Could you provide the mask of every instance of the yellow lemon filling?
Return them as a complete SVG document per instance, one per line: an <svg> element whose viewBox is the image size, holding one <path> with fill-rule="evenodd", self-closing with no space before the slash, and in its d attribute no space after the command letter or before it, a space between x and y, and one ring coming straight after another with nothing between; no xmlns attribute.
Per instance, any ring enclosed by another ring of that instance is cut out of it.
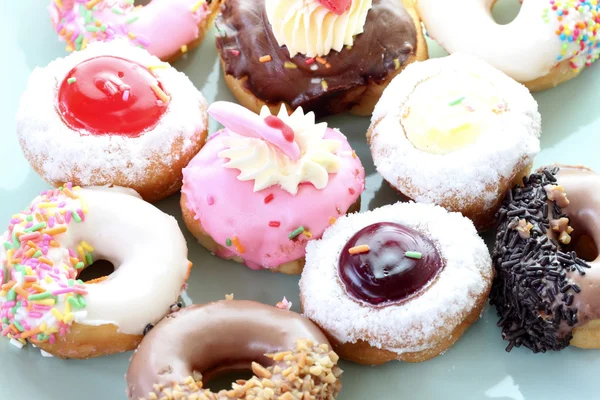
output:
<svg viewBox="0 0 600 400"><path fill-rule="evenodd" d="M402 115L402 123L406 136L414 147L422 151L434 154L447 154L464 148L476 142L480 136L496 123L501 114L507 110L506 104L492 84L472 74L452 72L438 74L418 84L406 103Z"/></svg>

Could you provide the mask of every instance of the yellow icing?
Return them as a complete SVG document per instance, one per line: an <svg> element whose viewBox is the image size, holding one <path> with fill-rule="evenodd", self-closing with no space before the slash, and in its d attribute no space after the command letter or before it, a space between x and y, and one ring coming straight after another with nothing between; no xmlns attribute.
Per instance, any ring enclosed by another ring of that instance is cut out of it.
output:
<svg viewBox="0 0 600 400"><path fill-rule="evenodd" d="M417 85L405 104L402 115L402 123L406 136L416 149L434 154L446 154L460 150L474 143L487 130L506 109L506 105L492 84L472 74L451 72L439 74Z"/></svg>

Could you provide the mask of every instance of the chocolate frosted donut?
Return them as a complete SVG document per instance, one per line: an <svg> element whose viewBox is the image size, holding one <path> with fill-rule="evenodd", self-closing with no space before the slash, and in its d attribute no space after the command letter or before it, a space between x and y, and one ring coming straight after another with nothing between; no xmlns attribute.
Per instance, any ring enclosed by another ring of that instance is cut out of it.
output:
<svg viewBox="0 0 600 400"><path fill-rule="evenodd" d="M406 65L414 60L427 58L427 50L416 13L412 13L412 4L404 4L399 0L373 0L364 25L364 32L355 36L352 47L347 46L338 51L333 50L323 57L309 57L304 54L291 55L288 47L279 45L268 19L264 0L229 0L223 5L221 14L217 17L216 24L219 34L216 41L228 83L234 94L244 106L258 112L261 105L266 104L276 111L282 102L292 109L301 107L306 111L314 111L318 117L349 110L360 115L369 115L385 84ZM371 93L376 86L381 86L376 93ZM367 101L367 97L374 97L373 101Z"/></svg>
<svg viewBox="0 0 600 400"><path fill-rule="evenodd" d="M303 399L304 392L310 392L312 399L334 399L342 386L338 379L342 372L336 365L338 357L329 347L329 342L316 326L299 314L250 301L225 300L203 305L190 306L168 316L149 332L132 358L126 377L127 383L127 394L129 399L156 399L161 398L192 399L251 399L260 398ZM230 390L224 390L215 394L203 388L203 376L209 378L227 371L251 369L256 375L248 381L237 381Z"/></svg>
<svg viewBox="0 0 600 400"><path fill-rule="evenodd" d="M508 341L507 352L514 347L524 346L536 353L562 349L570 344L586 348L600 348L599 331L600 306L598 245L600 238L600 175L584 167L561 166L544 168L524 180L524 186L515 188L509 193L498 215L499 225L493 259L497 274L491 293L491 303L497 307L503 338Z"/></svg>

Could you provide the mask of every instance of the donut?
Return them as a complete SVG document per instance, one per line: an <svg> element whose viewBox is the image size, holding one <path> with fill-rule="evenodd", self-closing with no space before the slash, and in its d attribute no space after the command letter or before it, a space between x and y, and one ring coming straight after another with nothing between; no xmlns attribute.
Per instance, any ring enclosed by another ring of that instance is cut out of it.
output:
<svg viewBox="0 0 600 400"><path fill-rule="evenodd" d="M69 52L83 50L91 43L98 41L108 41L118 38L126 39L134 46L143 48L163 61L174 61L182 55L200 45L220 6L222 0L151 0L146 6L135 5L133 0L51 0L49 7L51 21L60 39L68 44L65 49Z"/></svg>
<svg viewBox="0 0 600 400"><path fill-rule="evenodd" d="M600 241L600 175L587 168L579 166L550 166L542 168L525 179L522 187L516 187L508 194L498 215L499 225L493 255L494 266L497 274L491 293L490 302L495 305L500 319L498 324L502 329L502 336L508 343L507 350L523 346L536 353L562 349L570 345L582 348L600 348L600 298L598 289L599 267L598 245Z"/></svg>
<svg viewBox="0 0 600 400"><path fill-rule="evenodd" d="M493 274L491 259L486 245L478 235L471 221L457 213L451 213L438 206L415 203L395 203L368 212L341 217L325 232L322 239L310 242L307 247L306 264L300 280L300 298L303 314L317 324L327 335L335 351L342 358L361 364L376 365L395 360L410 362L422 362L442 354L459 339L469 326L479 318L488 296L492 282Z"/></svg>
<svg viewBox="0 0 600 400"><path fill-rule="evenodd" d="M209 114L226 128L214 134L205 146L184 170L181 204L184 223L202 245L217 256L243 263L253 269L262 269L289 274L300 274L304 263L305 247L309 240L319 238L325 229L341 215L358 210L360 206L360 196L364 189L365 172L360 161L341 132L327 127L326 123L315 124L315 114L305 114L300 107L289 117L284 106L276 117L265 106L259 116L239 105L225 102L215 102L209 108Z"/></svg>
<svg viewBox="0 0 600 400"><path fill-rule="evenodd" d="M207 137L208 119L206 100L187 77L154 56L121 40L92 43L86 49L54 61L44 68L36 68L31 75L17 114L17 134L23 152L33 169L46 181L56 188L66 181L83 186L115 185L135 189L146 201L155 202L176 192L181 188L182 170L203 145Z"/></svg>
<svg viewBox="0 0 600 400"><path fill-rule="evenodd" d="M532 91L542 90L554 87L577 76L584 68L589 66L597 60L600 54L600 36L597 25L600 21L600 4L595 0L574 0L566 1L544 0L522 0L518 16L511 22L505 25L501 25L495 22L491 12L496 0L466 0L458 6L453 2L445 0L416 0L416 7L429 35L433 38L450 53L461 52L469 53L484 60L526 86Z"/></svg>
<svg viewBox="0 0 600 400"><path fill-rule="evenodd" d="M165 316L171 304L176 302L189 272L186 243L175 219L145 202L132 189L100 187L80 188L69 183L58 188L42 192L25 210L13 215L7 230L0 238L0 315L2 336L9 337L18 348L29 342L46 352L61 358L83 359L132 350L136 348L148 323L155 323ZM85 282L80 279L80 274L99 260L111 261L116 271L108 276Z"/></svg>
<svg viewBox="0 0 600 400"><path fill-rule="evenodd" d="M331 350L328 340L319 329L307 319L296 313L250 301L225 300L203 305L192 305L168 316L149 332L133 356L126 375L128 400L153 399L231 399L334 400L342 387L339 378L342 372L337 366L338 356ZM213 377L228 371L251 369L255 376L247 380L239 380L233 383L230 390L222 390L216 393L204 388L204 383Z"/></svg>
<svg viewBox="0 0 600 400"><path fill-rule="evenodd" d="M428 55L427 47L412 0L227 0L215 22L218 32L216 43L220 55L226 83L240 104L258 113L265 104L275 115L283 104L291 111L299 107L316 113L317 117L348 111L357 115L371 115L374 106L389 81L413 61L426 59Z"/></svg>
<svg viewBox="0 0 600 400"><path fill-rule="evenodd" d="M459 212L472 220L478 230L485 230L493 226L495 215L507 190L529 173L533 158L540 150L541 119L536 102L526 88L479 59L459 53L446 57L413 64L391 82L375 108L367 136L376 169L391 186L401 194L417 202L437 204L451 211Z"/></svg>

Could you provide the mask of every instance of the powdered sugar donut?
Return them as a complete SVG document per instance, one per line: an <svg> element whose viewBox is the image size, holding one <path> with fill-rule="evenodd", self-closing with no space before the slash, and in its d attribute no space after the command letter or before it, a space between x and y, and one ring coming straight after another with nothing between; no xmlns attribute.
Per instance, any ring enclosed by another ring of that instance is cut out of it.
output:
<svg viewBox="0 0 600 400"><path fill-rule="evenodd" d="M306 263L300 282L300 297L303 313L326 332L337 353L343 358L363 364L379 364L396 359L411 362L419 362L435 357L450 347L479 316L484 306L491 286L493 271L488 249L469 220L456 213L450 213L438 206L413 203L395 203L369 212L344 216L324 232L323 239L309 242L307 249Z"/></svg>
<svg viewBox="0 0 600 400"><path fill-rule="evenodd" d="M326 123L316 124L314 113L305 114L299 108L289 117L284 107L276 117L265 107L260 116L236 104L217 101L210 106L209 113L227 128L212 135L210 140L184 171L181 205L186 225L203 246L220 257L242 262L254 269L265 269L292 274L299 274L303 268L306 243L312 238L319 238L327 227L339 216L358 209L360 196L364 188L364 170L344 135L337 130L328 128Z"/></svg>
<svg viewBox="0 0 600 400"><path fill-rule="evenodd" d="M156 323L166 315L171 304L176 302L189 272L186 243L175 219L140 199L131 189L98 187L83 189L67 184L62 187L44 192L33 200L28 208L12 217L7 231L0 238L0 316L3 336L9 336L17 345L29 341L45 351L62 358L88 358L136 349L148 323ZM111 261L116 271L107 277L87 282L80 281L80 273L97 260ZM143 221L143 223L131 223L127 221Z"/></svg>
<svg viewBox="0 0 600 400"><path fill-rule="evenodd" d="M555 86L577 76L584 67L589 66L598 59L600 52L600 35L597 30L600 19L600 3L595 0L572 0L566 1L544 0L524 0L518 15L511 23L504 25L497 24L490 13L496 0L465 0L458 8L455 2L445 0L416 0L416 7L426 27L428 34L440 43L450 53L465 52L481 58L516 80L523 83L531 90L541 90Z"/></svg>
<svg viewBox="0 0 600 400"><path fill-rule="evenodd" d="M434 59L410 66L390 84L376 107L367 136L377 170L390 185L406 196L418 202L438 204L451 211L457 211L472 219L476 227L481 230L489 227L507 189L520 182L521 177L529 171L534 156L540 151L541 118L535 101L526 88L484 62L470 56L458 53L445 58Z"/></svg>
<svg viewBox="0 0 600 400"><path fill-rule="evenodd" d="M142 49L135 48L120 39L107 43L93 43L85 50L54 61L44 68L34 69L17 113L17 132L22 149L35 171L47 181L56 187L68 181L84 186L112 184L135 189L146 201L156 201L177 191L181 187L182 170L203 145L207 135L207 102L186 76Z"/></svg>
<svg viewBox="0 0 600 400"><path fill-rule="evenodd" d="M200 44L220 6L222 0L153 0L144 6L136 6L133 0L51 0L49 9L52 22L61 40L67 43L66 51L83 50L90 43L121 38L129 40L133 45L141 47L165 61L173 61L180 56Z"/></svg>

